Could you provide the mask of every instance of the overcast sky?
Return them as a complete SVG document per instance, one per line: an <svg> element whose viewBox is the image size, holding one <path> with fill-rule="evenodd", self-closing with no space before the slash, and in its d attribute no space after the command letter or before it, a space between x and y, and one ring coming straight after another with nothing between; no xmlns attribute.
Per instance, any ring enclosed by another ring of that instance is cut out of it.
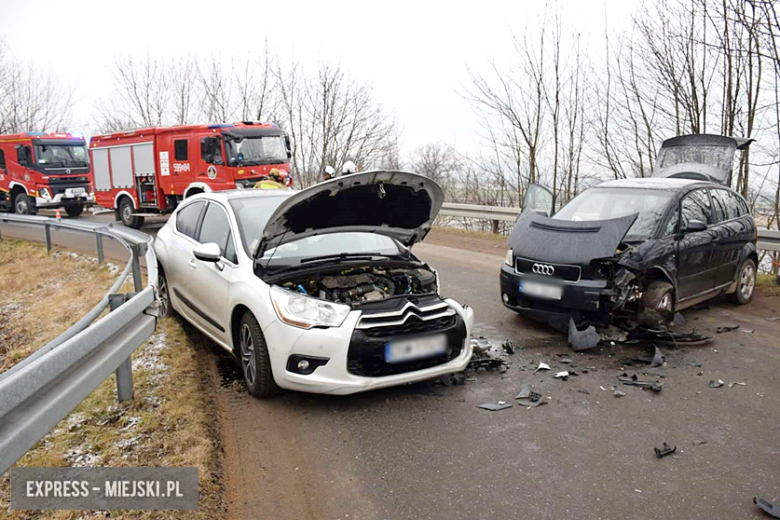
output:
<svg viewBox="0 0 780 520"><path fill-rule="evenodd" d="M490 58L504 59L510 50L509 31L521 33L525 25L536 26L546 3L525 1L374 2L214 1L133 0L128 2L80 0L0 0L0 34L17 57L46 62L60 78L78 86L79 103L76 115L81 122L90 122L95 99L110 92L109 76L106 67L117 53L161 54L204 53L219 52L225 56L248 49L261 50L266 37L284 59L294 58L313 66L319 60L341 64L357 78L373 82L377 100L396 116L402 131L402 146L407 150L426 142L439 141L466 147L475 137L475 119L469 104L456 93L467 83L466 65L478 68ZM590 31L594 38L602 36L605 5L610 14L610 27L621 27L639 0L561 0L565 23Z"/></svg>

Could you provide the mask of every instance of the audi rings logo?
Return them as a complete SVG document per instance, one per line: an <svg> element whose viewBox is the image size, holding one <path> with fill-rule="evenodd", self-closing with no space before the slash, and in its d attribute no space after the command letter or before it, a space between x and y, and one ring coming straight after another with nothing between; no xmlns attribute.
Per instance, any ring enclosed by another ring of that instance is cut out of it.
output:
<svg viewBox="0 0 780 520"><path fill-rule="evenodd" d="M536 263L532 267L532 272L541 275L551 276L555 273L555 269L552 265Z"/></svg>

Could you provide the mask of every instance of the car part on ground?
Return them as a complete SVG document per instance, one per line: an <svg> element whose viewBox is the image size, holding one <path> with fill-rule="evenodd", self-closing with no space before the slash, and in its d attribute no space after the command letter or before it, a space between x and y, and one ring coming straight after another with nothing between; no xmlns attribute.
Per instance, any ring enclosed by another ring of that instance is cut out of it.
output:
<svg viewBox="0 0 780 520"><path fill-rule="evenodd" d="M650 390L654 393L660 393L663 388L663 383L650 381L643 381L639 380L636 373L629 377L627 373L623 373L618 379L622 384L629 386L637 386L646 389Z"/></svg>
<svg viewBox="0 0 780 520"><path fill-rule="evenodd" d="M753 501L761 510L773 517L780 519L780 507L776 506L770 502L765 500L754 497Z"/></svg>
<svg viewBox="0 0 780 520"><path fill-rule="evenodd" d="M601 338L595 327L591 325L586 327L584 330L579 330L572 317L569 321L568 340L570 346L575 352L579 352L591 349L597 346L601 339Z"/></svg>
<svg viewBox="0 0 780 520"><path fill-rule="evenodd" d="M503 401L499 401L496 403L484 403L476 406L479 408L491 411L498 411L509 408L513 406L511 403L507 403Z"/></svg>
<svg viewBox="0 0 780 520"><path fill-rule="evenodd" d="M654 448L654 451L657 458L662 458L676 452L677 446L671 447L664 441L662 448Z"/></svg>

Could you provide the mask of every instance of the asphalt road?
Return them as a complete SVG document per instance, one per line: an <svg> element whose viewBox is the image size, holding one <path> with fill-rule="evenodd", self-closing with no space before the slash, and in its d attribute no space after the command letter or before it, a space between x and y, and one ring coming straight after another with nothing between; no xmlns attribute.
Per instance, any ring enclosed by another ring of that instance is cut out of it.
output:
<svg viewBox="0 0 780 520"><path fill-rule="evenodd" d="M763 319L780 314L780 297L759 296L750 306L738 307L717 299L706 309L684 311L688 326L713 335L712 343L695 347L663 348L668 365L645 376L647 365L622 361L645 353L647 345L606 346L583 355L571 354L562 335L513 314L500 304L497 286L503 249L484 254L423 242L414 251L439 271L444 293L474 307L479 333L499 343L510 337L522 350L506 359L512 364L507 373L478 373L477 380L458 387L441 387L426 383L342 397L288 393L268 401L250 398L235 379L230 361L214 347L214 365L223 379L218 394L231 518L458 518L717 519L762 518L751 499L756 496L780 503L780 377L780 323ZM522 383L530 383L548 398L548 404L531 410L517 405L495 413L476 408L479 403L502 400L512 403ZM621 385L625 397L614 398L611 388L623 372L664 383L660 395ZM652 449L666 442L678 448L675 454L657 460ZM573 369L581 374L565 382L552 378L555 371ZM741 324L741 330L715 335L714 328L726 324ZM551 372L531 373L540 360L551 365ZM708 388L711 379L725 381L723 388ZM77 248L93 245L72 240L68 245ZM561 364L561 354L573 358L572 365Z"/></svg>

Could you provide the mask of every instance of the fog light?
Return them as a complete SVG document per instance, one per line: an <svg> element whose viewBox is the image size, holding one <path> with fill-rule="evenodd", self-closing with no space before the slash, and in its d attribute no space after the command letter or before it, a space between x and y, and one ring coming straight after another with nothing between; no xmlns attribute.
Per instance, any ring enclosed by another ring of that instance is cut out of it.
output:
<svg viewBox="0 0 780 520"><path fill-rule="evenodd" d="M502 295L502 299L505 304L508 304L509 302L509 297L507 293L503 293Z"/></svg>
<svg viewBox="0 0 780 520"><path fill-rule="evenodd" d="M319 367L327 364L330 358L293 354L288 359L286 368L288 372L304 375L312 374Z"/></svg>

